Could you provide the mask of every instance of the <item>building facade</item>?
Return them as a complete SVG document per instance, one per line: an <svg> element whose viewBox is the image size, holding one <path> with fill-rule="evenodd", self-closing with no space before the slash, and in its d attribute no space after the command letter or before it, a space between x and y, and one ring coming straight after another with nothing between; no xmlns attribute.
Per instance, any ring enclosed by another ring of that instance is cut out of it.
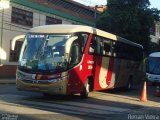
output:
<svg viewBox="0 0 160 120"><path fill-rule="evenodd" d="M151 39L151 42L153 42L157 44L160 44L160 22L156 22L155 24L154 31L152 35L150 35Z"/></svg>
<svg viewBox="0 0 160 120"><path fill-rule="evenodd" d="M11 39L16 36L18 35L25 34L30 28L38 26L48 24L82 24L92 26L94 26L95 22L94 15L95 17L95 13L94 9L89 8L83 5L78 3L71 0L0 0L0 78L3 77L14 77L15 75L16 67L19 56L20 48L21 50L22 41L18 41L16 44L15 49L13 52L11 49Z"/></svg>

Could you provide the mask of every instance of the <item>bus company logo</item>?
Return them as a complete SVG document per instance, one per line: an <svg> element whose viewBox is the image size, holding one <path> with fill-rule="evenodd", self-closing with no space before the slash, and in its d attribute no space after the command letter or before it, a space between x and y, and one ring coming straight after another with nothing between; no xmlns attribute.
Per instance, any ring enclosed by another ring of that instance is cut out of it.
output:
<svg viewBox="0 0 160 120"><path fill-rule="evenodd" d="M94 64L94 61L92 61L88 60L87 63L90 64Z"/></svg>

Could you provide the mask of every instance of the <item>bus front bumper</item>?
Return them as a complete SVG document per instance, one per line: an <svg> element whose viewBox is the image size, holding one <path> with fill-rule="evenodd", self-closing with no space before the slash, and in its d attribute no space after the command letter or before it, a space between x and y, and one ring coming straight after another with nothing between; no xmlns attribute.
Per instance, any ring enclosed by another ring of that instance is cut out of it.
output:
<svg viewBox="0 0 160 120"><path fill-rule="evenodd" d="M18 91L19 90L29 91L40 92L44 93L55 94L66 95L67 93L66 91L67 79L65 80L52 83L48 84L31 83L29 83L25 82L27 81L19 80L17 78L16 83Z"/></svg>
<svg viewBox="0 0 160 120"><path fill-rule="evenodd" d="M146 76L148 81L156 83L160 83L160 75L155 75L147 73Z"/></svg>

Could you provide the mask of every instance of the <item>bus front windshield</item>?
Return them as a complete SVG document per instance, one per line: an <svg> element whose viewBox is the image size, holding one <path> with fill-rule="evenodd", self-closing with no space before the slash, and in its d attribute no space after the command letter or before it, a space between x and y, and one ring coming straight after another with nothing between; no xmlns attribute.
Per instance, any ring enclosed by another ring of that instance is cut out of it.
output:
<svg viewBox="0 0 160 120"><path fill-rule="evenodd" d="M22 48L19 61L19 69L20 69L39 72L43 71L50 72L58 72L63 71L67 69L67 61L64 55L65 51L65 44L68 39L69 39L70 35L61 35L43 34L27 34L24 42Z"/></svg>
<svg viewBox="0 0 160 120"><path fill-rule="evenodd" d="M160 58L156 57L150 57L148 58L147 67L147 71L148 73L160 75Z"/></svg>

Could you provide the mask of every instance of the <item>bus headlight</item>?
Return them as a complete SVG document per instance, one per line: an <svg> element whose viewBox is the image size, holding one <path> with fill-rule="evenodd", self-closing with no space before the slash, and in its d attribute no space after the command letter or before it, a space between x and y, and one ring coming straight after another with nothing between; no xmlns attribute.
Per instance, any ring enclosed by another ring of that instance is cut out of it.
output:
<svg viewBox="0 0 160 120"><path fill-rule="evenodd" d="M69 76L64 76L62 77L50 80L48 82L52 83L56 83L57 82L66 80L68 77Z"/></svg>

